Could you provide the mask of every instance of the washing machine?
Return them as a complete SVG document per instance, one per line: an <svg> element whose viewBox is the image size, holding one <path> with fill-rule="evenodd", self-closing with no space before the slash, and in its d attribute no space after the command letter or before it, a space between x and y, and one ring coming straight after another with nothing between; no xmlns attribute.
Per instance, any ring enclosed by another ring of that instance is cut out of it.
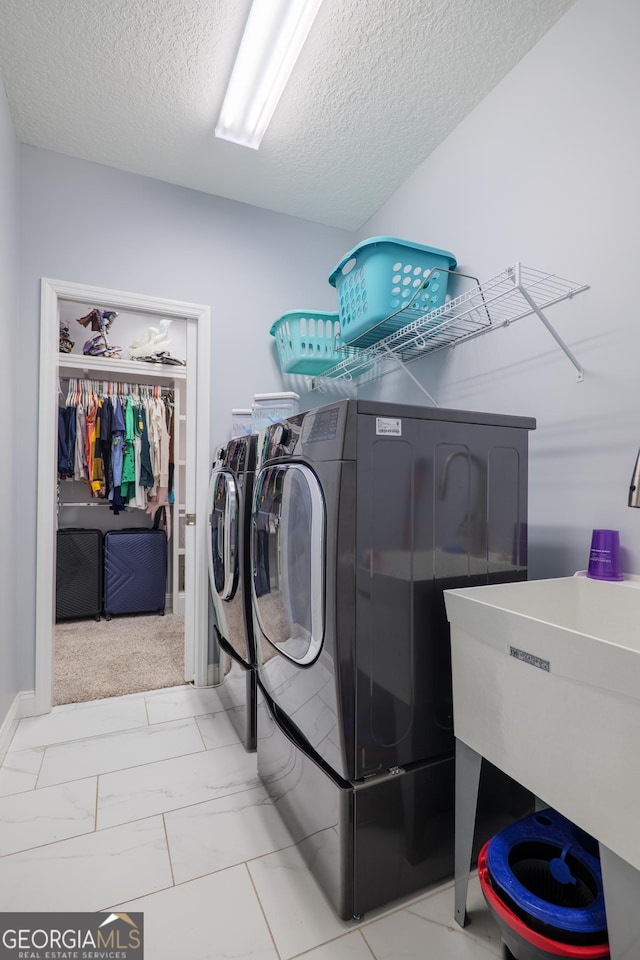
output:
<svg viewBox="0 0 640 960"><path fill-rule="evenodd" d="M258 639L258 771L313 872L339 916L346 919L415 892L453 873L454 751L449 634L442 592L449 587L526 579L526 546L528 434L536 422L528 418L343 399L270 426L262 439L251 517L251 578L254 627ZM483 786L478 820L492 830L531 809L531 796L495 770Z"/></svg>
<svg viewBox="0 0 640 960"><path fill-rule="evenodd" d="M232 439L226 446L219 449L212 469L209 491L209 578L215 617L214 631L223 653L223 682L218 688L220 697L246 750L256 751L256 655L250 596L250 564L248 538L256 453L256 436L248 435Z"/></svg>

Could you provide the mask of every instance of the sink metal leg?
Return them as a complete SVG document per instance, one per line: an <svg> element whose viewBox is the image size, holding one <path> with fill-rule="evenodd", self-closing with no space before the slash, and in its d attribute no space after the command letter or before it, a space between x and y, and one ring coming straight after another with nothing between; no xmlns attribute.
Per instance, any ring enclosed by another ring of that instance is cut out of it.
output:
<svg viewBox="0 0 640 960"><path fill-rule="evenodd" d="M455 779L455 824L454 857L455 919L460 926L464 927L467 921L466 906L468 885L471 863L482 756L460 740L456 739Z"/></svg>
<svg viewBox="0 0 640 960"><path fill-rule="evenodd" d="M640 955L640 916L638 912L640 901L640 872L600 843L600 854L611 960L636 960Z"/></svg>

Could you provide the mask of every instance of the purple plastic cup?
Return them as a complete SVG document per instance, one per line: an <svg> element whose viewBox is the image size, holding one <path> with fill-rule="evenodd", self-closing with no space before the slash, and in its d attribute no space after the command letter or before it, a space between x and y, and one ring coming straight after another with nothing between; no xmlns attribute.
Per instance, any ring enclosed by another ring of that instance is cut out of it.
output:
<svg viewBox="0 0 640 960"><path fill-rule="evenodd" d="M623 581L623 574L620 568L620 549L619 530L593 529L591 548L587 576L594 579L614 581Z"/></svg>

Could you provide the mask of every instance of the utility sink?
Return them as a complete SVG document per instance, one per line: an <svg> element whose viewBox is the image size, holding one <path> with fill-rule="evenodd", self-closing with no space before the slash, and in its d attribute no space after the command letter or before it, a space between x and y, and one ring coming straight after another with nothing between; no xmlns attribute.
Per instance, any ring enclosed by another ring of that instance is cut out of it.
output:
<svg viewBox="0 0 640 960"><path fill-rule="evenodd" d="M640 577L627 577L619 583L576 577L495 585L445 591L445 602L451 631L455 737L510 775L544 801L597 838L604 846L638 870L640 865Z"/></svg>

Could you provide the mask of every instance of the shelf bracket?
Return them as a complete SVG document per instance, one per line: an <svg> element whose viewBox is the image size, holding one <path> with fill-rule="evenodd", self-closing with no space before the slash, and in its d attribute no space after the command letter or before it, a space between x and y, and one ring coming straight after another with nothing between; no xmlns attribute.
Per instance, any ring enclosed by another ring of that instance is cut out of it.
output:
<svg viewBox="0 0 640 960"><path fill-rule="evenodd" d="M520 263L515 264L515 273L514 282L521 295L541 321L576 369L577 373L577 382L583 382L584 378L584 370L572 352L567 345L547 319L542 311L528 293L521 281L521 276Z"/></svg>
<svg viewBox="0 0 640 960"><path fill-rule="evenodd" d="M399 366L414 383L427 397L431 402L433 406L438 407L438 403L435 399L412 373L408 369L406 365L394 351L390 349L388 345L383 343L382 345L385 351Z"/></svg>

